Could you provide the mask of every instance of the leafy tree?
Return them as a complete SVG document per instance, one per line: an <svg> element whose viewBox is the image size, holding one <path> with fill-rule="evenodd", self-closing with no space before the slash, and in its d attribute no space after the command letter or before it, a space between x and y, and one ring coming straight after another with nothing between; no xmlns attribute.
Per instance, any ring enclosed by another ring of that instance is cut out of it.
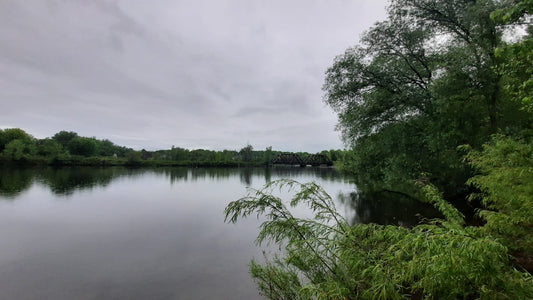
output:
<svg viewBox="0 0 533 300"><path fill-rule="evenodd" d="M128 164L135 165L139 164L142 160L142 152L140 151L130 151L125 154L125 155Z"/></svg>
<svg viewBox="0 0 533 300"><path fill-rule="evenodd" d="M11 160L17 161L29 158L33 154L35 153L35 145L31 141L20 139L16 139L9 142L5 147L3 152L5 157Z"/></svg>
<svg viewBox="0 0 533 300"><path fill-rule="evenodd" d="M508 8L498 10L492 13L491 17L497 22L503 26L507 26L514 23L523 24L528 24L527 35L519 42L501 47L496 51L496 56L500 61L500 67L498 70L503 78L503 89L514 99L521 103L526 111L533 112L533 41L532 37L533 33L533 25L527 19L533 12L533 1L529 0L523 0Z"/></svg>
<svg viewBox="0 0 533 300"><path fill-rule="evenodd" d="M272 146L270 146L266 148L263 155L263 160L265 164L266 165L270 165L271 162L273 158Z"/></svg>
<svg viewBox="0 0 533 300"><path fill-rule="evenodd" d="M170 155L172 160L177 161L184 161L189 160L189 150L178 147L176 147L172 146Z"/></svg>
<svg viewBox="0 0 533 300"><path fill-rule="evenodd" d="M349 49L342 55L336 58L332 67L328 69L324 86L325 100L339 115L339 126L345 143L352 147L351 161L344 164L347 169L360 175L365 172L370 181L380 181L383 186L393 189L396 185L417 179L421 173L431 173L430 180L450 194L465 192L464 183L472 174L471 168L461 160L463 153L456 150L459 145L468 144L477 149L499 130L519 130L528 116L517 112L516 105L504 100L501 88L502 73L498 71L500 62L494 52L502 43L503 30L490 16L492 11L509 7L511 2L486 0L476 1L394 0L388 10L388 19L375 25L361 39L360 45Z"/></svg>
<svg viewBox="0 0 533 300"><path fill-rule="evenodd" d="M77 133L70 131L61 131L57 133L51 138L63 146L63 148L67 149L68 147L69 142L73 139L77 137L79 137Z"/></svg>
<svg viewBox="0 0 533 300"><path fill-rule="evenodd" d="M242 161L248 162L252 161L253 155L253 147L249 144L243 148L239 151L240 156Z"/></svg>
<svg viewBox="0 0 533 300"><path fill-rule="evenodd" d="M113 144L110 140L106 139L102 140L96 141L97 155L102 156L112 156L116 154L117 154L117 146Z"/></svg>
<svg viewBox="0 0 533 300"><path fill-rule="evenodd" d="M70 154L75 155L88 156L92 156L96 154L96 142L93 138L79 137L74 137L69 141L67 146L70 153Z"/></svg>
<svg viewBox="0 0 533 300"><path fill-rule="evenodd" d="M36 154L39 155L47 157L55 157L64 151L63 147L56 141L52 139L48 138L40 140L37 143L37 149Z"/></svg>
<svg viewBox="0 0 533 300"><path fill-rule="evenodd" d="M18 128L7 128L9 129L0 130L0 152L3 151L7 144L14 140L18 140L28 142L32 141L34 138L23 130Z"/></svg>
<svg viewBox="0 0 533 300"><path fill-rule="evenodd" d="M141 152L141 159L145 159L144 160L153 158L154 154L154 152L147 151L144 149L142 149ZM130 156L132 155L128 156L128 157L132 157Z"/></svg>

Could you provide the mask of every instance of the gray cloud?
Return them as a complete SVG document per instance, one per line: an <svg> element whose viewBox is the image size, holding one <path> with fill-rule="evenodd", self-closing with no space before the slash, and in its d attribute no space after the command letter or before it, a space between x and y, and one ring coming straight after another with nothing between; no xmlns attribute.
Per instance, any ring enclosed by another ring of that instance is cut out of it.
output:
<svg viewBox="0 0 533 300"><path fill-rule="evenodd" d="M49 136L61 130L72 130L84 135L110 139L116 143L138 148L155 149L176 146L191 148L231 149L241 147L249 142L258 149L271 145L276 149L311 151L343 147L334 128L335 116L321 101L324 72L336 56L356 42L360 33L384 16L385 1L307 0L280 1L242 0L157 1L125 0L66 1L62 0L0 1L0 126L20 127L39 137Z"/></svg>

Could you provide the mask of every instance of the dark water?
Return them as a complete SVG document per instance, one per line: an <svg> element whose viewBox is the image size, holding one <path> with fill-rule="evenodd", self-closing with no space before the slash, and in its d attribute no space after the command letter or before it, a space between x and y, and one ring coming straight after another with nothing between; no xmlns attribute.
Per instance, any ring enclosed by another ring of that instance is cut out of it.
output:
<svg viewBox="0 0 533 300"><path fill-rule="evenodd" d="M229 202L243 196L247 187L259 188L267 182L282 178L292 178L302 182L316 181L338 200L338 209L353 223L412 224L418 222L417 212L429 217L435 215L431 209L412 200L383 195L379 197L361 197L352 183L333 169L310 168L236 169L186 169L66 168L62 169L45 168L41 169L0 169L0 299L261 299L248 273L248 262L254 257L259 259L263 258L262 249L253 243L258 231L259 220L251 218L232 224L224 224L223 210Z"/></svg>

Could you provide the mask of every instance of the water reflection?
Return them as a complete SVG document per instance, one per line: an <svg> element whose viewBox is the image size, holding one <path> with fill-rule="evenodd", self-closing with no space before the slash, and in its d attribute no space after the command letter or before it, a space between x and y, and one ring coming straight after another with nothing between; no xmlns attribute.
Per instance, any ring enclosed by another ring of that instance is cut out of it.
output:
<svg viewBox="0 0 533 300"><path fill-rule="evenodd" d="M113 179L115 177L112 169L73 168L54 169L50 168L44 170L37 175L41 182L46 184L54 194L61 195L71 195L74 191L78 190L91 189L97 186L107 186Z"/></svg>
<svg viewBox="0 0 533 300"><path fill-rule="evenodd" d="M137 169L117 167L105 168L77 167L57 168L45 168L11 169L4 168L0 170L0 198L13 200L21 193L31 187L33 183L37 182L48 187L53 194L63 196L72 195L75 191L90 190L96 187L107 187L115 180L126 177L133 178L148 173L152 173L169 180L171 184L203 181L208 180L223 181L233 176L238 178L243 186L249 187L253 185L257 187L276 179L285 178L293 178L304 182L314 180L322 182L335 182L350 183L349 178L343 176L333 169L329 168L302 168L288 167L231 169L227 168L171 168ZM411 226L419 223L422 218L433 218L441 216L432 206L400 194L388 192L368 192L363 190L339 193L330 190L340 203L347 207L350 212L346 213L352 224L361 223L375 223L379 224Z"/></svg>
<svg viewBox="0 0 533 300"><path fill-rule="evenodd" d="M190 181L203 180L207 178L217 180L227 179L232 176L238 176L242 184L248 187L254 185L254 180L260 180L259 185L262 185L276 179L283 178L309 178L332 182L344 181L348 182L346 178L342 176L339 172L332 168L307 168L289 167L279 166L281 167L263 168L240 168L236 169L228 168L161 168L150 171L163 174L170 177L171 183Z"/></svg>
<svg viewBox="0 0 533 300"><path fill-rule="evenodd" d="M70 167L60 168L47 167L43 168L0 168L0 196L11 199L28 189L36 182L46 185L55 195L72 195L75 191L88 190L98 187L107 187L112 181L122 177L136 177L147 172L161 175L168 178L171 183L203 180L207 179L214 180L223 180L233 176L238 176L242 184L249 187L254 184L254 180L260 180L259 185L269 182L274 178L286 178L307 177L330 181L338 181L342 177L332 168L302 168L286 167L264 168L242 168L238 169L222 168L172 168L140 169L117 167L98 168L90 167Z"/></svg>
<svg viewBox="0 0 533 300"><path fill-rule="evenodd" d="M391 194L379 194L357 191L349 179L333 169L280 167L266 169L168 168L146 169L77 167L63 168L0 169L0 199L10 199L0 203L0 299L260 299L248 273L247 263L254 257L261 259L261 249L253 245L262 219L248 218L234 224L225 224L223 211L229 202L244 196L247 187L260 188L267 182L283 178L290 178L302 182L315 181L337 199L339 211L353 223L373 223L408 225L419 222L416 213L431 217L423 204ZM305 206L303 211L295 210L297 216L310 216Z"/></svg>
<svg viewBox="0 0 533 300"><path fill-rule="evenodd" d="M427 219L442 217L440 213L431 205L406 196L401 194L389 192L373 192L355 191L350 193L340 194L336 197L340 202L349 205L354 213L352 218L349 220L351 224L356 224L361 223L365 224L372 223L387 225L414 226Z"/></svg>
<svg viewBox="0 0 533 300"><path fill-rule="evenodd" d="M48 167L46 168L4 168L0 169L0 195L7 198L14 198L21 193L28 189L36 182L46 185L55 195L71 195L74 191L79 190L91 189L98 186L104 187L110 184L113 179L122 176L133 176L141 174L144 171L124 168L104 168L78 167L56 168Z"/></svg>
<svg viewBox="0 0 533 300"><path fill-rule="evenodd" d="M12 169L0 168L0 197L7 199L13 199L19 194L30 187L33 182L34 173L30 170L26 169Z"/></svg>

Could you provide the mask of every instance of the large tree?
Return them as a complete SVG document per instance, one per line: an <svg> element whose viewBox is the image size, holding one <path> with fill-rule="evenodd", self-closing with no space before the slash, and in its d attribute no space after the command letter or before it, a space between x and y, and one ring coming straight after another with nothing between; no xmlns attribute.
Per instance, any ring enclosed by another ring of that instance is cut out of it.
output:
<svg viewBox="0 0 533 300"><path fill-rule="evenodd" d="M460 188L471 174L471 170L462 160L462 154L457 149L458 145L469 144L478 149L494 133L519 127L528 117L523 114L511 103L502 101L501 88L502 75L498 70L499 62L494 52L502 43L502 35L505 29L497 24L490 16L493 11L510 7L516 1L470 0L437 1L433 0L395 0L388 6L388 20L377 23L365 33L358 46L351 48L335 59L333 66L328 69L324 86L326 102L338 113L340 130L346 143L354 149L347 166L350 171L360 174L389 188L397 189L399 182L411 182L422 177L428 178L449 193L460 192Z"/></svg>

